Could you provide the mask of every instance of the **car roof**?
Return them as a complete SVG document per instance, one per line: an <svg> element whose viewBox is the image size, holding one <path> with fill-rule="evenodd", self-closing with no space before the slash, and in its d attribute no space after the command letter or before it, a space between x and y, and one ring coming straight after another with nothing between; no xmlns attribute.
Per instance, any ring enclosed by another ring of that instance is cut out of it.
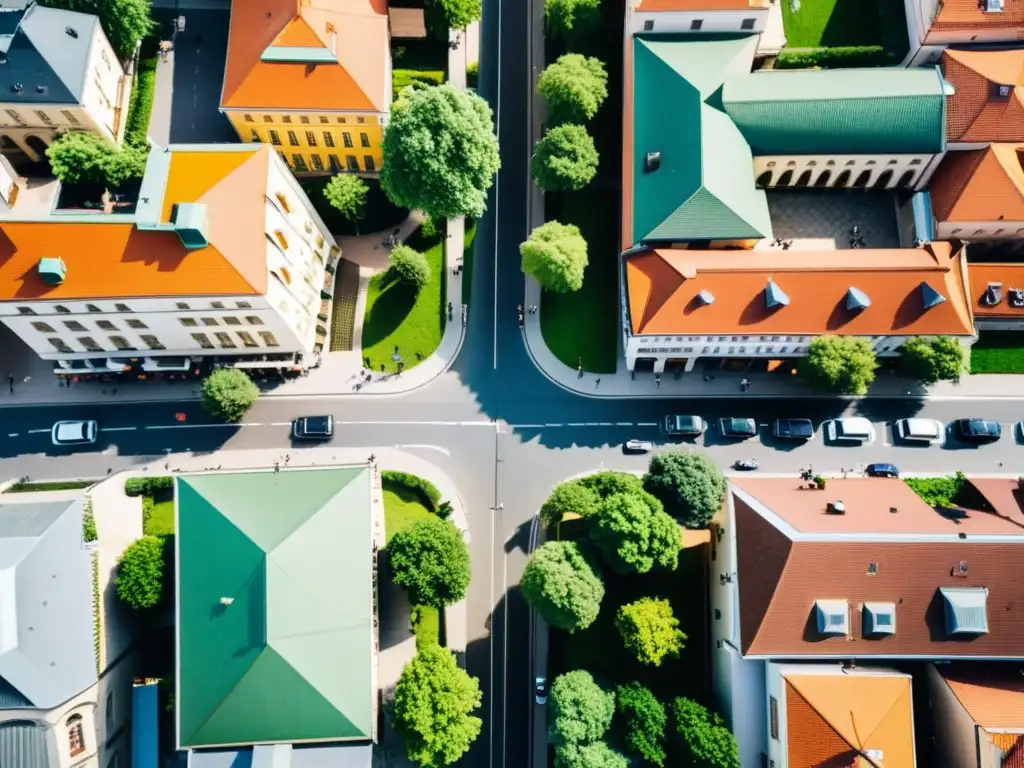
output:
<svg viewBox="0 0 1024 768"><path fill-rule="evenodd" d="M873 463L868 465L868 468L877 471L898 471L896 465L889 463Z"/></svg>
<svg viewBox="0 0 1024 768"><path fill-rule="evenodd" d="M87 422L83 421L65 421L57 424L56 435L59 440L79 440L84 439L86 434Z"/></svg>

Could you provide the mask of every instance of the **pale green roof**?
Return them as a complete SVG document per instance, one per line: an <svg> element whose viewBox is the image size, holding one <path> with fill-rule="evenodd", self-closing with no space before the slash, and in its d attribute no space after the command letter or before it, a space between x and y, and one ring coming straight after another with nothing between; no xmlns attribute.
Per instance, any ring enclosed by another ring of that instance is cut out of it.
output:
<svg viewBox="0 0 1024 768"><path fill-rule="evenodd" d="M371 671L373 648L371 477L368 468L352 468L214 473L177 478L177 619L178 645L177 708L179 745L183 748L234 744L371 739L374 695Z"/></svg>

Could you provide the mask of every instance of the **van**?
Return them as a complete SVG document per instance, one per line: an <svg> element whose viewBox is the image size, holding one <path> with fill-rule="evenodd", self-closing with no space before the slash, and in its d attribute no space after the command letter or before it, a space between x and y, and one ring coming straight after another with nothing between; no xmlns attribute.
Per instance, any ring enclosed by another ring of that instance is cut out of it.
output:
<svg viewBox="0 0 1024 768"><path fill-rule="evenodd" d="M899 419L895 424L897 436L905 441L937 443L941 441L944 431L944 426L941 422L931 419L915 418Z"/></svg>
<svg viewBox="0 0 1024 768"><path fill-rule="evenodd" d="M828 438L833 441L870 442L874 440L874 427L868 419L860 417L845 418L835 419L829 422L826 431Z"/></svg>

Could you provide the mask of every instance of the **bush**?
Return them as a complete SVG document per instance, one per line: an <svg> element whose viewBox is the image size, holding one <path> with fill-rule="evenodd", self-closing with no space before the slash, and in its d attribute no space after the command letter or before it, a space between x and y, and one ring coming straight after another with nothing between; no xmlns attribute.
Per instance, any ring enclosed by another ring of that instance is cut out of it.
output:
<svg viewBox="0 0 1024 768"><path fill-rule="evenodd" d="M669 514L679 519L686 527L691 529L706 528L709 521L721 510L726 486L724 476L715 463L703 454L685 451L669 450L652 458L648 471L643 480L643 488L660 500Z"/></svg>
<svg viewBox="0 0 1024 768"><path fill-rule="evenodd" d="M520 585L525 600L548 624L571 634L592 624L598 615L604 594L604 586L598 570L575 542L567 541L549 541L539 547L531 556L522 574Z"/></svg>
<svg viewBox="0 0 1024 768"><path fill-rule="evenodd" d="M420 225L419 230L420 237L429 240L436 240L446 228L446 223L442 220L439 227L437 222L434 218L427 216Z"/></svg>
<svg viewBox="0 0 1024 768"><path fill-rule="evenodd" d="M675 617L668 600L645 597L620 607L615 620L615 625L622 639L624 647L641 663L659 667L666 657L678 658L687 636L679 629L679 621Z"/></svg>
<svg viewBox="0 0 1024 768"><path fill-rule="evenodd" d="M551 686L548 708L548 733L549 743L557 748L568 744L583 745L602 739L611 724L615 708L614 695L597 684L590 673L584 670L574 670L556 677Z"/></svg>
<svg viewBox="0 0 1024 768"><path fill-rule="evenodd" d="M630 473L606 470L581 478L580 482L586 487L596 492L602 500L616 494L625 493L638 493L643 491L643 484L640 477Z"/></svg>
<svg viewBox="0 0 1024 768"><path fill-rule="evenodd" d="M149 609L159 604L163 593L164 562L162 541L158 537L146 535L136 540L124 551L119 559L115 584L118 597L132 609Z"/></svg>
<svg viewBox="0 0 1024 768"><path fill-rule="evenodd" d="M411 608L410 620L415 638L417 650L421 650L425 647L440 645L440 610L431 606L415 605Z"/></svg>
<svg viewBox="0 0 1024 768"><path fill-rule="evenodd" d="M583 745L570 744L559 747L555 751L555 768L629 768L629 759L612 749L604 740Z"/></svg>
<svg viewBox="0 0 1024 768"><path fill-rule="evenodd" d="M547 191L573 191L581 189L591 182L596 175L599 158L593 139L582 125L565 123L551 128L537 144L531 162L531 173L538 186Z"/></svg>
<svg viewBox="0 0 1024 768"><path fill-rule="evenodd" d="M584 270L588 264L587 243L577 226L562 224L556 221L549 221L534 228L527 240L520 244L521 268L523 272L535 278L545 290L560 293L570 293L578 290L583 286Z"/></svg>
<svg viewBox="0 0 1024 768"><path fill-rule="evenodd" d="M468 549L460 531L449 521L432 518L416 522L410 528L396 532L388 544L388 558L393 574L394 583L406 589L413 603L441 608L464 599L470 578L470 565Z"/></svg>
<svg viewBox="0 0 1024 768"><path fill-rule="evenodd" d="M568 514L577 515L585 518L594 512L600 502L600 498L596 492L584 484L584 479L575 479L559 483L539 510L539 517L544 524L549 527L556 525Z"/></svg>
<svg viewBox="0 0 1024 768"><path fill-rule="evenodd" d="M899 63L892 54L888 53L879 45L872 46L842 46L791 52L783 50L778 56L775 63L775 69L800 69L817 67L826 68L845 68L895 66Z"/></svg>
<svg viewBox="0 0 1024 768"><path fill-rule="evenodd" d="M922 478L907 478L903 480L924 502L933 507L940 507L949 508L957 506L959 498L965 487L968 478L960 471L951 476L946 476Z"/></svg>
<svg viewBox="0 0 1024 768"><path fill-rule="evenodd" d="M563 55L544 70L538 79L537 90L548 106L548 120L550 124L565 122L582 122L593 118L608 95L607 83L608 79L603 62L595 58L589 58L579 54L569 53Z"/></svg>
<svg viewBox="0 0 1024 768"><path fill-rule="evenodd" d="M431 511L435 511L441 500L441 492L429 481L413 474L390 470L382 470L381 475L382 481L403 487L419 496L423 504Z"/></svg>
<svg viewBox="0 0 1024 768"><path fill-rule="evenodd" d="M259 396L259 389L246 373L236 368L223 368L215 371L203 380L201 390L201 400L204 407L213 417L229 423L239 423Z"/></svg>
<svg viewBox="0 0 1024 768"><path fill-rule="evenodd" d="M84 542L94 542L98 540L98 534L91 500L88 496L84 504L83 515L83 529L82 534Z"/></svg>
<svg viewBox="0 0 1024 768"><path fill-rule="evenodd" d="M738 748L734 737L717 713L710 713L705 707L694 701L680 696L673 701L672 712L675 722L676 740L683 757L692 768L740 768Z"/></svg>
<svg viewBox="0 0 1024 768"><path fill-rule="evenodd" d="M141 58L138 63L138 67L132 89L124 139L125 146L134 147L148 147L148 128L152 110L155 87L157 58Z"/></svg>
<svg viewBox="0 0 1024 768"><path fill-rule="evenodd" d="M621 574L646 573L657 566L675 571L678 564L678 555L682 542L678 524L664 512L661 503L649 493L642 491L638 493L613 495L604 500L590 521L590 538L599 550L604 561L616 572Z"/></svg>
<svg viewBox="0 0 1024 768"><path fill-rule="evenodd" d="M617 688L616 693L617 711L621 717L624 734L624 739L627 749L647 762L659 767L664 766L666 757L664 746L667 723L667 714L665 708L649 689L637 682L630 682Z"/></svg>
<svg viewBox="0 0 1024 768"><path fill-rule="evenodd" d="M417 291L421 290L431 279L431 270L426 258L423 254L406 245L397 245L391 250L389 272L396 279L413 287Z"/></svg>
<svg viewBox="0 0 1024 768"><path fill-rule="evenodd" d="M865 395L874 379L878 363L870 343L866 338L851 336L826 336L814 338L808 346L808 354L799 367L800 373L810 382L821 388L841 394Z"/></svg>
<svg viewBox="0 0 1024 768"><path fill-rule="evenodd" d="M174 478L171 476L155 476L153 477L134 477L126 479L124 490L126 495L131 496L154 495L161 491L165 491L173 489L174 485Z"/></svg>

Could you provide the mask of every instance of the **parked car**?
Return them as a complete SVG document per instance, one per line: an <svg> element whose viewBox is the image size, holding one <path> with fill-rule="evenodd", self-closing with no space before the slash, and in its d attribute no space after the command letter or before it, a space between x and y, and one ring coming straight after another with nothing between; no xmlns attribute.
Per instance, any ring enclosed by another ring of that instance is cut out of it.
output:
<svg viewBox="0 0 1024 768"><path fill-rule="evenodd" d="M328 440L334 437L334 422L332 414L331 415L313 416L296 418L293 422L292 429L293 438L299 440Z"/></svg>
<svg viewBox="0 0 1024 768"><path fill-rule="evenodd" d="M757 432L757 426L755 420L751 418L732 418L719 418L719 431L721 436L726 438L741 439L745 439L756 436Z"/></svg>
<svg viewBox="0 0 1024 768"><path fill-rule="evenodd" d="M977 443L991 442L999 439L1001 435L1001 428L999 423L991 420L967 418L954 421L952 425L954 434L958 439L964 442Z"/></svg>
<svg viewBox="0 0 1024 768"><path fill-rule="evenodd" d="M868 419L861 417L838 418L830 421L826 427L826 433L830 441L837 441L869 443L873 441L875 436L874 427Z"/></svg>
<svg viewBox="0 0 1024 768"><path fill-rule="evenodd" d="M628 453L650 453L653 449L653 442L644 440L630 439L624 445L624 450Z"/></svg>
<svg viewBox="0 0 1024 768"><path fill-rule="evenodd" d="M98 423L93 420L63 420L55 423L51 431L51 438L54 446L70 446L96 443L98 435Z"/></svg>
<svg viewBox="0 0 1024 768"><path fill-rule="evenodd" d="M895 431L899 438L906 441L936 443L941 442L945 431L944 425L938 420L918 418L899 419L895 424Z"/></svg>
<svg viewBox="0 0 1024 768"><path fill-rule="evenodd" d="M895 465L887 463L873 463L866 466L866 474L871 477L899 478L899 470Z"/></svg>
<svg viewBox="0 0 1024 768"><path fill-rule="evenodd" d="M704 432L706 425L701 417L692 415L666 415L662 423L663 430L668 436L691 437L695 437L699 436Z"/></svg>
<svg viewBox="0 0 1024 768"><path fill-rule="evenodd" d="M774 437L782 439L807 440L811 439L814 434L814 424L808 419L787 419L779 418L773 424L772 433Z"/></svg>
<svg viewBox="0 0 1024 768"><path fill-rule="evenodd" d="M546 677L535 677L535 699L536 703L542 705L546 703L548 693Z"/></svg>

